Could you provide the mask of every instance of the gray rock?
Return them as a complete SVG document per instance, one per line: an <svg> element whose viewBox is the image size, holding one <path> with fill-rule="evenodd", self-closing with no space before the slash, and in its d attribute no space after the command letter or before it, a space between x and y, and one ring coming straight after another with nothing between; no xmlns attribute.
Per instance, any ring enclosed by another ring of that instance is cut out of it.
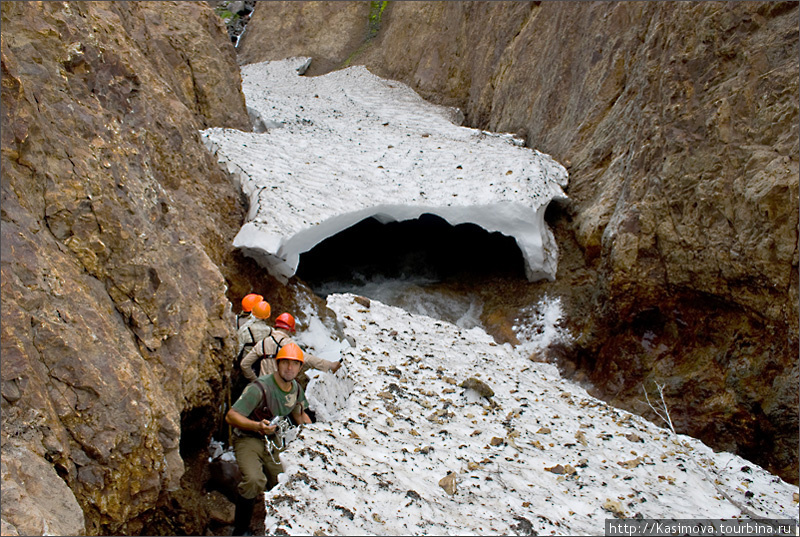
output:
<svg viewBox="0 0 800 537"><path fill-rule="evenodd" d="M83 512L74 495L67 485L57 474L51 463L26 448L7 445L2 448L0 462L2 469L2 494L0 498L2 513L3 535L52 535L85 535L85 529Z"/></svg>
<svg viewBox="0 0 800 537"><path fill-rule="evenodd" d="M228 10L233 14L242 14L245 10L245 2L242 0L239 0L228 3Z"/></svg>
<svg viewBox="0 0 800 537"><path fill-rule="evenodd" d="M260 133L268 132L267 131L268 128L260 113L255 109L248 106L247 111L252 127L253 132Z"/></svg>
<svg viewBox="0 0 800 537"><path fill-rule="evenodd" d="M297 67L297 71L299 75L304 75L310 66L312 61L312 58L307 58L307 60Z"/></svg>

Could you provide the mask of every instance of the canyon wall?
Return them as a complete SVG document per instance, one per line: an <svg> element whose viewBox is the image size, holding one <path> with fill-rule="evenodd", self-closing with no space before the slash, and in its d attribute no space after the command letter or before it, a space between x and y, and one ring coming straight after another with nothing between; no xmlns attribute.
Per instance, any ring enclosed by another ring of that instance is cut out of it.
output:
<svg viewBox="0 0 800 537"><path fill-rule="evenodd" d="M235 347L231 307L225 278L237 265L230 244L244 217L239 195L200 141L199 129L215 126L250 129L234 49L220 20L204 2L2 2L2 433L2 535L143 534L155 508L181 490L185 467L184 454L205 449L219 417ZM162 530L170 533L203 532L202 513L194 512L192 521Z"/></svg>
<svg viewBox="0 0 800 537"><path fill-rule="evenodd" d="M379 76L403 80L431 101L463 108L467 125L520 134L531 146L552 154L571 169L570 203L553 208L552 219L566 261L551 289L561 292L577 343L545 359L558 359L567 374L590 381L599 396L646 414L640 385L662 382L678 427L718 447L737 451L797 483L798 209L798 3L261 2L256 8L237 55L220 20L205 2L2 2L1 257L2 358L1 369L2 534L206 534L212 514L187 465L202 455L218 423L230 381L233 347L231 303L253 289L269 297L275 311L292 302L296 289L279 285L230 247L244 216L243 199L201 144L198 130L213 126L250 130L237 64L304 54L315 57L309 75L361 62Z"/></svg>
<svg viewBox="0 0 800 537"><path fill-rule="evenodd" d="M653 418L641 392L661 384L679 430L698 437L717 448L735 451L798 483L798 6L797 2L272 2L257 5L238 49L240 64L297 56L312 56L309 76L359 63L380 76L405 82L430 101L463 109L467 126L519 134L529 146L553 155L570 169L569 203L554 209L554 223L577 244L586 270L559 274L569 324L578 342L553 354L566 374L591 382L593 394Z"/></svg>

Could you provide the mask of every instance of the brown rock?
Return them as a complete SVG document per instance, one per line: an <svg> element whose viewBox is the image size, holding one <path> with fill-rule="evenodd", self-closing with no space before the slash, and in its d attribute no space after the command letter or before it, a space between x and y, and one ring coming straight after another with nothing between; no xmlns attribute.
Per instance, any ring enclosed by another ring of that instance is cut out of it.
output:
<svg viewBox="0 0 800 537"><path fill-rule="evenodd" d="M617 464L627 469L631 469L635 468L644 462L642 457L638 457L631 460L625 461L621 461L617 462Z"/></svg>
<svg viewBox="0 0 800 537"><path fill-rule="evenodd" d="M549 468L545 468L545 470L555 474L564 475L564 474L569 475L577 474L577 470L572 466L568 464L564 466L560 464L558 464Z"/></svg>
<svg viewBox="0 0 800 537"><path fill-rule="evenodd" d="M234 523L235 509L235 505L226 498L220 493L215 491L207 494L206 503L210 519L218 523L226 525L230 525Z"/></svg>
<svg viewBox="0 0 800 537"><path fill-rule="evenodd" d="M370 4L366 2L321 1L317 2L298 2L258 3L251 17L247 30L241 38L238 49L239 60L242 65L269 60L277 60L298 55L309 56L314 59L306 74L311 75L320 74L342 66L368 35Z"/></svg>
<svg viewBox="0 0 800 537"><path fill-rule="evenodd" d="M610 499L606 499L603 505L603 509L613 514L617 518L625 518L625 513L624 509L619 501Z"/></svg>
<svg viewBox="0 0 800 537"><path fill-rule="evenodd" d="M230 242L241 221L239 195L202 145L197 130L210 125L248 128L232 49L224 30L205 3L2 3L2 442L50 460L40 483L52 493L66 482L85 516L86 528L54 530L48 516L71 525L69 513L56 507L45 517L52 532L71 533L199 533L202 527L145 528L139 515L152 510L181 486L184 465L179 448L184 437L186 445L205 449L218 421L234 347L232 316L220 265L233 265ZM3 500L3 517L14 509ZM59 493L57 499L67 501L69 494Z"/></svg>
<svg viewBox="0 0 800 537"><path fill-rule="evenodd" d="M457 474L452 472L451 472L439 481L439 486L445 490L451 496L456 494L457 490Z"/></svg>
<svg viewBox="0 0 800 537"><path fill-rule="evenodd" d="M2 452L2 487L3 493L0 499L2 503L3 535L83 535L85 531L83 513L72 492L58 475L51 464L43 458L27 449L4 445Z"/></svg>
<svg viewBox="0 0 800 537"><path fill-rule="evenodd" d="M466 389L471 389L478 393L482 397L491 398L494 394L493 390L484 382L474 377L472 377L462 382L459 386Z"/></svg>
<svg viewBox="0 0 800 537"><path fill-rule="evenodd" d="M359 304L366 308L369 308L371 303L369 299L366 297L361 296L357 296L354 300Z"/></svg>

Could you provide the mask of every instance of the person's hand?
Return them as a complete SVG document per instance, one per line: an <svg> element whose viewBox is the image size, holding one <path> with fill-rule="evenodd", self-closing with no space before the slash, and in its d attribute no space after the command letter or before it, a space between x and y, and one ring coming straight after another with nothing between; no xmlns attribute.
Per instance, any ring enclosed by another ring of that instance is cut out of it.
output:
<svg viewBox="0 0 800 537"><path fill-rule="evenodd" d="M340 368L342 364L340 363L342 362L335 362L335 364L331 367L330 372L335 374Z"/></svg>
<svg viewBox="0 0 800 537"><path fill-rule="evenodd" d="M265 420L261 420L258 424L257 432L262 435L269 435L275 433L275 426L270 426L269 421Z"/></svg>

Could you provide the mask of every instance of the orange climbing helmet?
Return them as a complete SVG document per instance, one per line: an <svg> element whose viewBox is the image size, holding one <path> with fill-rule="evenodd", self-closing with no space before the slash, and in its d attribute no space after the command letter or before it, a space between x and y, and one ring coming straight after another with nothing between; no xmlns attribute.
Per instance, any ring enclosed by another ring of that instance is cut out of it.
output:
<svg viewBox="0 0 800 537"><path fill-rule="evenodd" d="M276 356L276 361L284 359L291 360L295 360L304 363L304 353L296 343L290 342L280 348Z"/></svg>
<svg viewBox="0 0 800 537"><path fill-rule="evenodd" d="M295 319L291 314L287 313L283 313L277 317L275 323L275 327L278 328L289 330L292 332L295 332Z"/></svg>
<svg viewBox="0 0 800 537"><path fill-rule="evenodd" d="M263 297L260 295L251 293L242 298L242 308L244 312L251 312L254 306L263 300Z"/></svg>
<svg viewBox="0 0 800 537"><path fill-rule="evenodd" d="M271 313L271 308L268 302L262 300L254 306L253 305L252 311L253 315L259 319L268 319Z"/></svg>

